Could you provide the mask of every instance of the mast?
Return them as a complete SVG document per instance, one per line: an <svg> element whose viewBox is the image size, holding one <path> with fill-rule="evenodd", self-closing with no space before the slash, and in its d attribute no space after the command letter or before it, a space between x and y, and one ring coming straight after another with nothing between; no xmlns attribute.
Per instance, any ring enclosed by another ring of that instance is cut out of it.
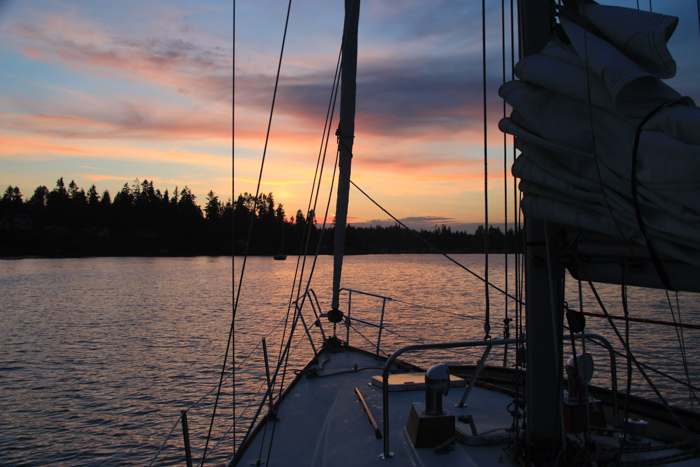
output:
<svg viewBox="0 0 700 467"><path fill-rule="evenodd" d="M525 218L526 240L526 304L527 378L528 442L546 449L556 449L561 441L559 401L562 396L561 378L562 332L562 301L563 267L558 264L552 247L555 243L552 231L547 231L544 221ZM520 59L539 52L551 38L553 4L552 0L519 0Z"/></svg>
<svg viewBox="0 0 700 467"><path fill-rule="evenodd" d="M354 127L356 92L357 46L360 0L345 0L345 24L343 36L341 71L341 86L340 119L338 131L339 171L336 212L335 217L334 262L332 311L329 315L329 319L334 322L339 322L342 316L338 314L340 285L343 261L350 183L352 152L354 137Z"/></svg>

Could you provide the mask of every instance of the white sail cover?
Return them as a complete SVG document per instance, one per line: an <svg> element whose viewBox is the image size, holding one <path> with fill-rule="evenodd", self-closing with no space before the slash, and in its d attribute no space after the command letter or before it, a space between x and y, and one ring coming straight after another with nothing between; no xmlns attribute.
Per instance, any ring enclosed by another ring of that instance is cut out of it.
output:
<svg viewBox="0 0 700 467"><path fill-rule="evenodd" d="M691 99L682 96L660 80L674 76L676 67L666 45L678 22L677 18L637 10L588 3L579 7L578 15L560 15L560 23L570 43L558 39L550 42L540 53L525 58L517 64L515 72L519 80L504 84L498 92L513 109L511 116L498 124L502 131L516 136L516 146L521 152L512 169L524 194L522 208L526 216L582 229L647 246L635 207L635 197L647 239L659 254L700 268L700 111ZM640 126L637 155L633 165L635 140Z"/></svg>

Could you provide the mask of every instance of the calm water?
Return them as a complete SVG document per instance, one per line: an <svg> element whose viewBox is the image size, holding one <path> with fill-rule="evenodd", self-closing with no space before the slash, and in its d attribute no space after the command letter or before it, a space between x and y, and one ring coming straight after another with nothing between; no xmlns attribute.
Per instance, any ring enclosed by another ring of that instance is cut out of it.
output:
<svg viewBox="0 0 700 467"><path fill-rule="evenodd" d="M0 283L3 291L0 306L0 465L147 465L177 420L178 415L218 383L232 311L231 258L100 258L82 259L0 261ZM483 338L484 288L481 282L437 255L351 256L345 261L343 286L395 298L387 303L382 348L388 351L415 342L478 339ZM283 262L257 257L247 261L236 325L236 412L238 437L255 412L245 405L264 389L264 365L261 340L265 335L271 362L278 356L297 263L294 256ZM630 340L640 359L684 380L675 332L671 329L632 324ZM631 291L631 315L670 320L665 294L653 291ZM201 454L213 401L211 395L188 413L196 459ZM330 308L331 257L320 257L311 285L324 312ZM311 355L310 344L297 329L291 343L295 350L284 378L287 382ZM381 299L352 295L352 317L378 322ZM506 305L512 318L514 305L492 291L490 295L491 336L500 336ZM183 465L181 433L179 425L155 465ZM231 379L221 400L214 442L222 437L232 418ZM416 355L414 360L425 367L441 361L474 361L466 352ZM698 331L685 331L693 383L698 385ZM376 343L377 329L360 325L350 336L351 344L372 348L365 339ZM680 296L684 322L700 323L697 298ZM503 256L491 256L490 278L503 288L505 268ZM620 314L619 288L607 286L601 291L613 314ZM458 254L457 259L481 275L483 269L483 256ZM605 333L617 349L621 347L599 319L589 318L588 331ZM231 451L232 437L228 435L214 453L221 452L211 465L220 465ZM606 356L589 346L594 353L599 380L607 378ZM665 385L675 402L690 407L685 391ZM568 302L578 308L576 284L570 283ZM586 310L595 311L591 292L583 294ZM237 288L242 260L236 257L233 268ZM635 375L634 392L644 391L640 376ZM501 364L504 353L497 351L489 363ZM303 314L309 324L314 313L306 305ZM512 255L509 261L509 281L514 277ZM306 263L303 276L307 276L312 264ZM324 331L332 334L332 327L324 322ZM340 306L347 311L347 293Z"/></svg>
<svg viewBox="0 0 700 467"><path fill-rule="evenodd" d="M181 411L217 384L231 318L231 257L180 259L116 258L0 261L0 287L2 291L0 342L0 465L148 465ZM158 465L182 465L182 436L179 426ZM189 418L195 447L203 447L203 440L193 435L198 431L206 434L204 427L210 407L193 409ZM230 416L233 407L229 388L222 410Z"/></svg>

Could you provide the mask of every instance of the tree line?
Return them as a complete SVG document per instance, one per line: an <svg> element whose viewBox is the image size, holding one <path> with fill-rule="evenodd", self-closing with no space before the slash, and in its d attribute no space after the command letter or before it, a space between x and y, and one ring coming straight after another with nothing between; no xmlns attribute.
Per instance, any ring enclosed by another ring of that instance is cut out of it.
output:
<svg viewBox="0 0 700 467"><path fill-rule="evenodd" d="M234 228L234 255L243 255L248 250L249 255L293 255L306 252L312 254L317 250L322 254L333 254L335 225L326 225L325 230L319 226L313 209L305 214L300 210L287 218L282 204L275 204L273 193L257 195L246 193L239 195L233 206ZM451 253L484 253L487 231L482 225L472 234L462 231L455 231L446 225L436 226L432 230L421 229L416 235L397 224L392 226L355 227L347 225L344 254L389 254L412 253L435 253L436 249ZM489 252L522 252L522 235L510 229L504 234L499 227L488 226Z"/></svg>
<svg viewBox="0 0 700 467"><path fill-rule="evenodd" d="M100 195L94 184L86 191L73 181L66 186L61 177L52 190L40 185L26 201L18 187L8 186L0 201L0 256L122 256L126 255L145 256L172 255L231 255L231 248L233 208L230 199L225 205L213 191L208 192L203 210L196 202L196 197L187 186L181 189L176 187L171 194L167 189L163 192L155 188L152 181L127 183L112 197L107 189Z"/></svg>
<svg viewBox="0 0 700 467"><path fill-rule="evenodd" d="M248 193L239 194L235 202L223 203L213 191L208 192L203 208L197 204L196 197L187 186L162 192L149 180L128 182L112 197L107 189L100 195L94 184L86 191L73 181L66 185L61 177L52 189L39 185L27 201L18 187L8 186L0 200L0 257L27 256L57 257L70 256L173 256L206 255L266 255L312 253L333 254L335 225L319 226L313 210L305 213L300 209L288 217L282 204L276 203L273 193L255 195ZM416 235L398 225L388 226L357 227L349 225L346 232L345 254L386 254L435 252L431 245L443 251L453 253L483 253L487 231L482 225L472 234L442 225L430 230L421 229ZM497 227L489 226L489 252L519 251L522 239L510 229L505 234Z"/></svg>

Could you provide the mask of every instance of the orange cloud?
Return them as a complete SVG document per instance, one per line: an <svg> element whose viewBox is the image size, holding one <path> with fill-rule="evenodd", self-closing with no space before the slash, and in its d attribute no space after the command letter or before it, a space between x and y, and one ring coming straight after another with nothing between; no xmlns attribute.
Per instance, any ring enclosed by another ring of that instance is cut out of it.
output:
<svg viewBox="0 0 700 467"><path fill-rule="evenodd" d="M18 137L14 136L8 136L0 135L0 157L4 157L18 155L44 154L48 152L53 153L57 152L62 154L71 155L82 155L87 154L90 152L78 147L59 145L44 138L29 137L23 136Z"/></svg>

